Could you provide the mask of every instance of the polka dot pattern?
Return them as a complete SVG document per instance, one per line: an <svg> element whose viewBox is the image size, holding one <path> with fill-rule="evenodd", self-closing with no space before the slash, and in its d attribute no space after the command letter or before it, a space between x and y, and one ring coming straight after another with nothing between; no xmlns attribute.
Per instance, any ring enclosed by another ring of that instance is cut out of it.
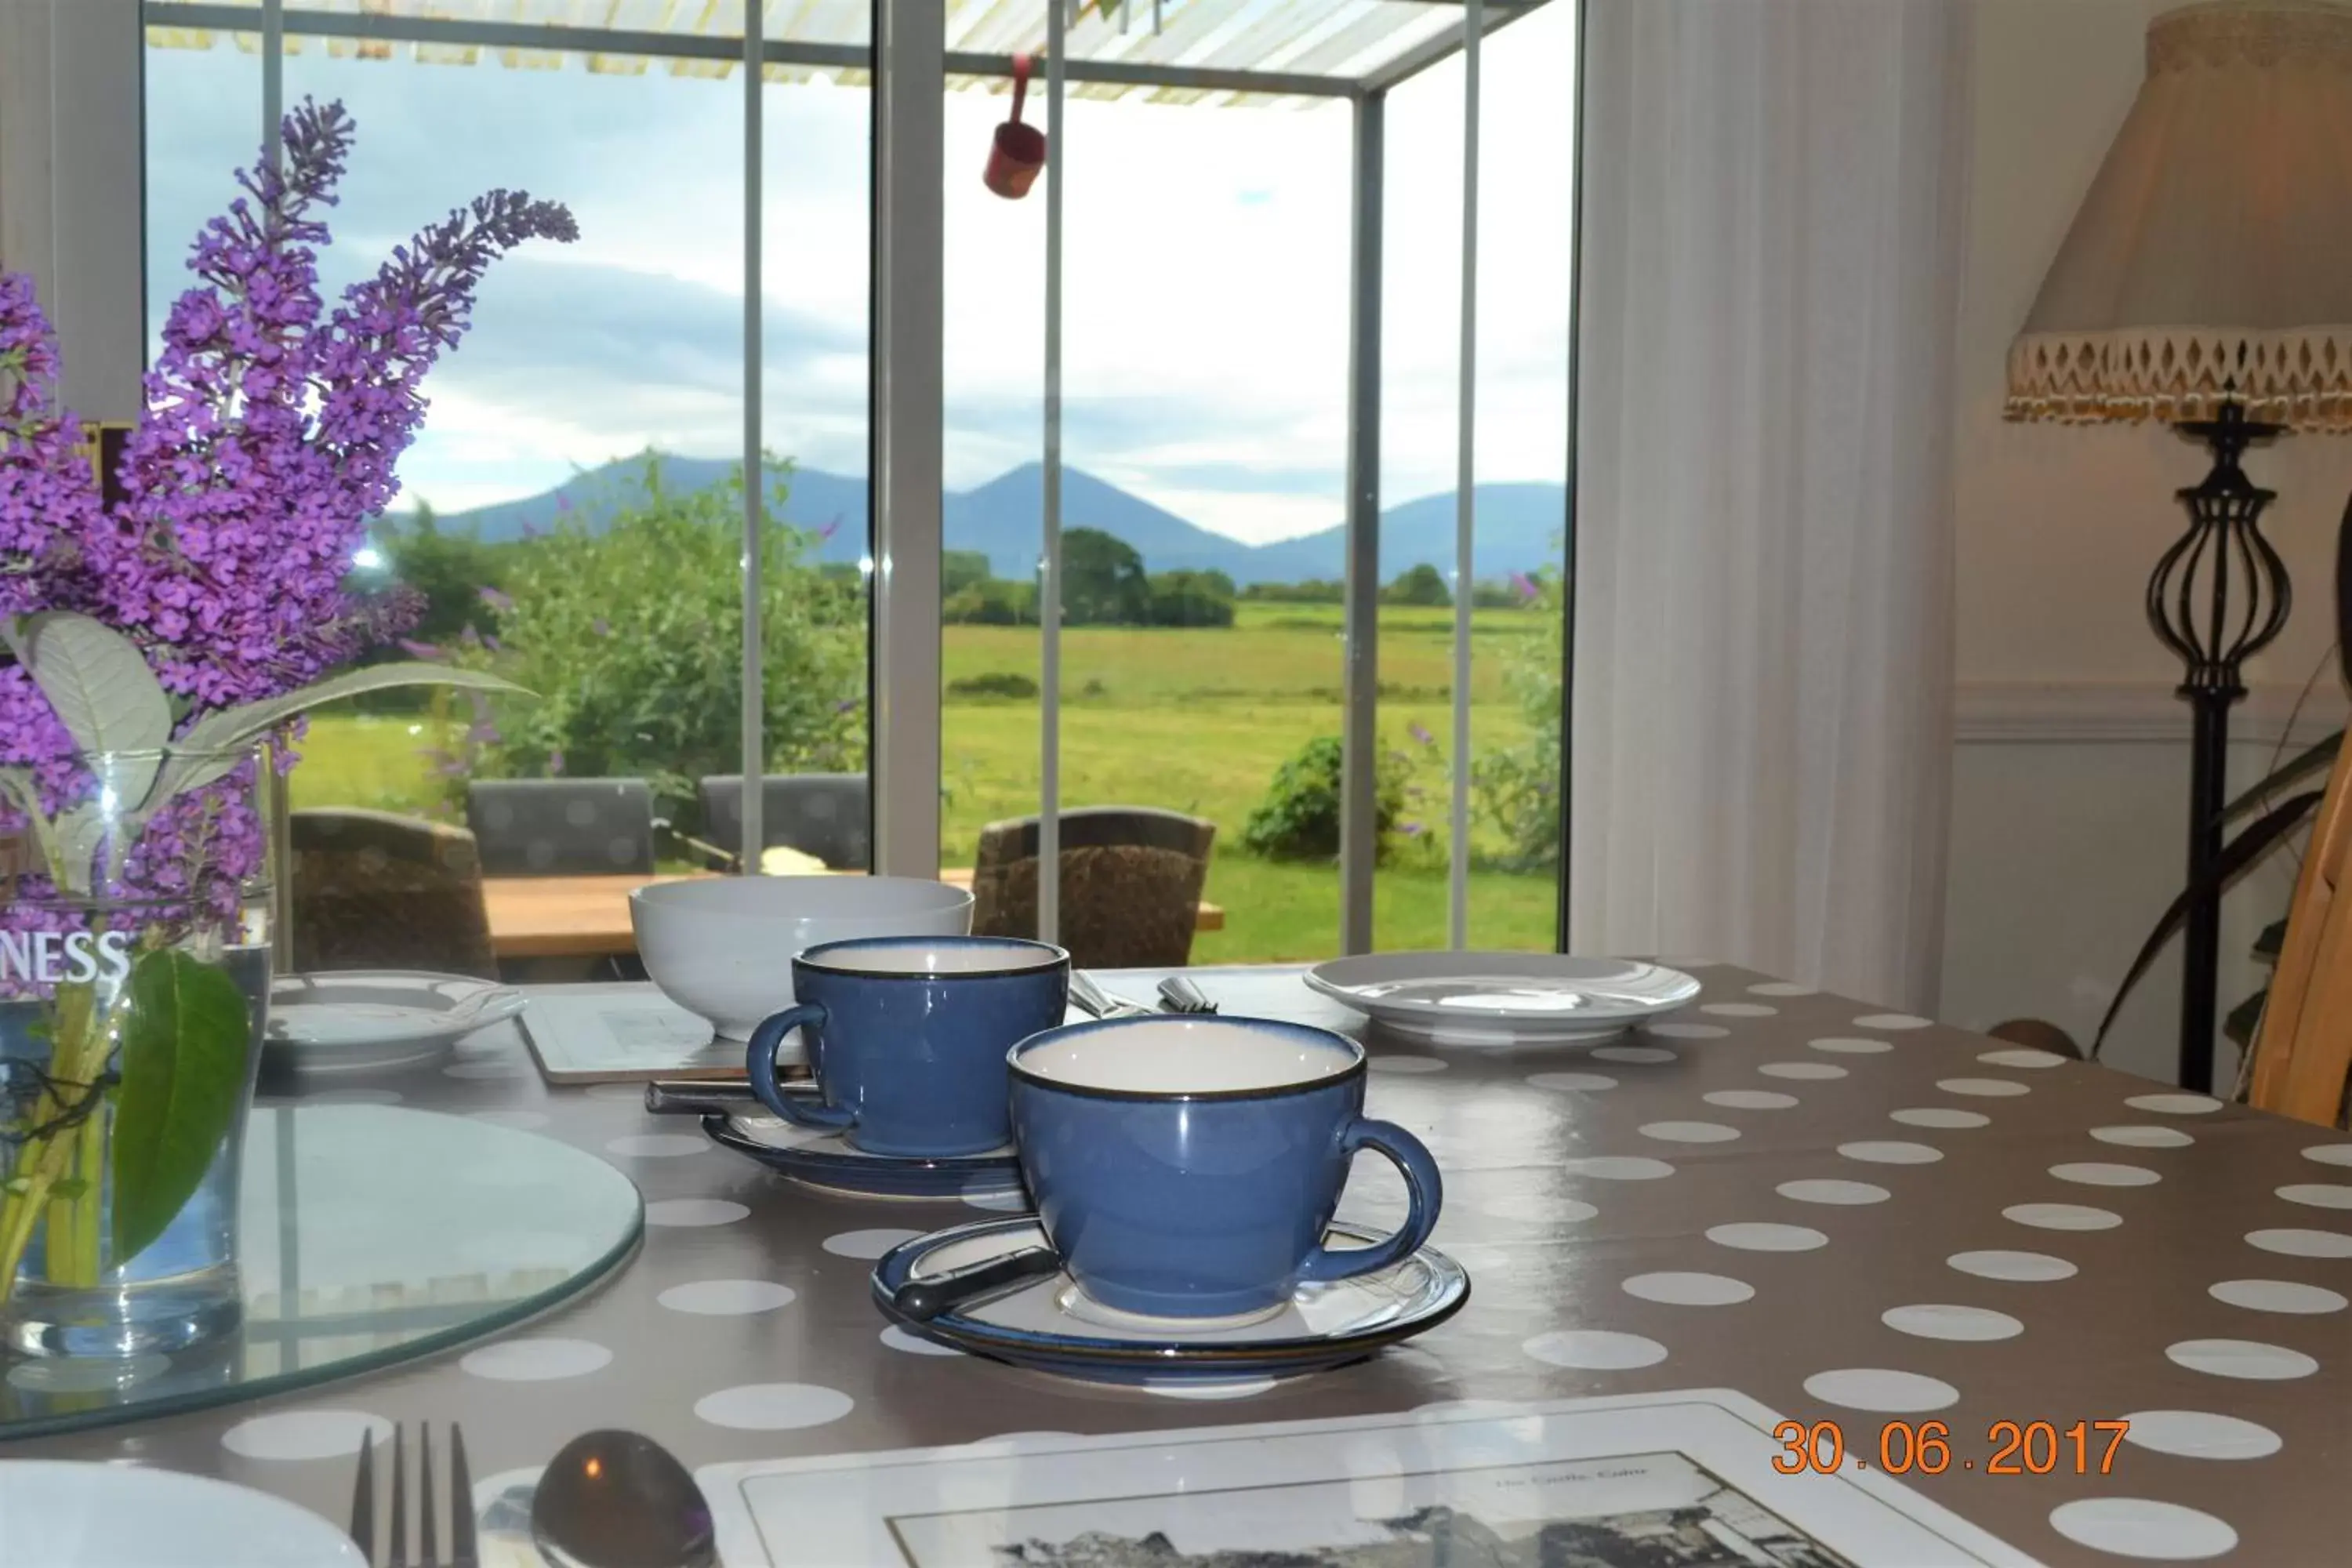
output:
<svg viewBox="0 0 2352 1568"><path fill-rule="evenodd" d="M2258 1342L2226 1339L2201 1339L2176 1342L2167 1347L2166 1357L2181 1367L2218 1377L2251 1381L2286 1381L2310 1376L2318 1370L2318 1362L2304 1352Z"/></svg>
<svg viewBox="0 0 2352 1568"><path fill-rule="evenodd" d="M1640 1135L1659 1141L1693 1144L1727 1142L1738 1139L1741 1134L1738 1128L1719 1123L1702 1121L1671 1121L1645 1123L1638 1128Z"/></svg>
<svg viewBox="0 0 2352 1568"><path fill-rule="evenodd" d="M2051 1166L2048 1173L2058 1180L2076 1184L2115 1187L2127 1187L2155 1184L2162 1179L2159 1173L2143 1166L2105 1162L2073 1162Z"/></svg>
<svg viewBox="0 0 2352 1568"><path fill-rule="evenodd" d="M1886 1164L1921 1164L1940 1162L1944 1157L1942 1151L1927 1144L1900 1141L1864 1141L1840 1144L1837 1152L1843 1157L1858 1162Z"/></svg>
<svg viewBox="0 0 2352 1568"><path fill-rule="evenodd" d="M1731 1031L1723 1026L1687 1022L1666 1022L1643 1025L1641 1033L1664 1038L1691 1040L1727 1038Z"/></svg>
<svg viewBox="0 0 2352 1568"><path fill-rule="evenodd" d="M2347 1309L2347 1298L2340 1292L2315 1285L2271 1279L2248 1279L2221 1281L2210 1287L2208 1293L2219 1301L2252 1310L2287 1314L2312 1315L2339 1312Z"/></svg>
<svg viewBox="0 0 2352 1568"><path fill-rule="evenodd" d="M730 1200L701 1198L677 1198L649 1202L645 1206L644 1219L646 1226L660 1228L699 1228L731 1224L746 1217L751 1211L745 1205Z"/></svg>
<svg viewBox="0 0 2352 1568"><path fill-rule="evenodd" d="M1785 1110L1801 1103L1797 1096L1774 1091L1761 1090L1731 1089L1712 1091L1701 1096L1706 1103L1726 1109L1750 1110Z"/></svg>
<svg viewBox="0 0 2352 1568"><path fill-rule="evenodd" d="M1618 1156L1601 1156L1567 1161L1562 1168L1570 1174L1601 1181L1647 1181L1665 1178L1675 1174L1675 1167L1664 1161L1642 1157Z"/></svg>
<svg viewBox="0 0 2352 1568"><path fill-rule="evenodd" d="M1929 1376L1895 1369L1851 1368L1822 1372L1807 1378L1802 1386L1814 1399L1844 1408L1875 1413L1904 1414L1944 1409L1958 1401L1958 1391L1948 1384Z"/></svg>
<svg viewBox="0 0 2352 1568"><path fill-rule="evenodd" d="M1769 1222L1736 1222L1712 1226L1706 1233L1706 1238L1717 1245L1745 1251L1784 1252L1813 1250L1828 1245L1827 1235L1811 1227Z"/></svg>
<svg viewBox="0 0 2352 1568"><path fill-rule="evenodd" d="M1658 1065L1677 1059L1675 1051L1664 1047L1620 1046L1596 1047L1589 1053L1593 1059L1633 1065Z"/></svg>
<svg viewBox="0 0 2352 1568"><path fill-rule="evenodd" d="M825 1237L822 1244L824 1251L838 1257L865 1260L878 1259L903 1243L917 1239L924 1233L906 1228L868 1228L842 1232Z"/></svg>
<svg viewBox="0 0 2352 1568"><path fill-rule="evenodd" d="M2276 1188L2276 1195L2289 1202L2308 1206L2339 1210L2352 1210L2352 1186L2325 1184L2293 1184Z"/></svg>
<svg viewBox="0 0 2352 1568"><path fill-rule="evenodd" d="M1619 1080L1607 1075L1578 1072L1549 1072L1531 1075L1526 1081L1532 1087L1550 1091L1571 1093L1601 1092L1617 1087Z"/></svg>
<svg viewBox="0 0 2352 1568"><path fill-rule="evenodd" d="M879 1342L889 1350L915 1355L946 1357L958 1357L967 1353L956 1347L940 1343L914 1333L904 1327L894 1323L883 1329L878 1335Z"/></svg>
<svg viewBox="0 0 2352 1568"><path fill-rule="evenodd" d="M1917 1338L1956 1342L1988 1342L2014 1338L2025 1331L2021 1321L2003 1312L1972 1306L1943 1304L1918 1304L1893 1308L1881 1314L1881 1321L1889 1328Z"/></svg>
<svg viewBox="0 0 2352 1568"><path fill-rule="evenodd" d="M658 1305L674 1311L698 1316L737 1316L773 1310L790 1304L796 1297L793 1289L776 1282L756 1279L709 1279L674 1286L660 1292L656 1299Z"/></svg>
<svg viewBox="0 0 2352 1568"><path fill-rule="evenodd" d="M2352 1167L2352 1143L2314 1146L2302 1151L2302 1157L2313 1162L2337 1166Z"/></svg>
<svg viewBox="0 0 2352 1568"><path fill-rule="evenodd" d="M1650 1302L1671 1305L1712 1307L1736 1304L1751 1300L1756 1293L1753 1287L1738 1279L1711 1273L1670 1271L1638 1275L1625 1279L1621 1288L1627 1294Z"/></svg>
<svg viewBox="0 0 2352 1568"><path fill-rule="evenodd" d="M588 1375L603 1369L613 1362L613 1352L602 1345L578 1339L527 1337L498 1341L466 1354L459 1363L470 1376L500 1382L539 1382Z"/></svg>
<svg viewBox="0 0 2352 1568"><path fill-rule="evenodd" d="M1848 1076L1848 1069L1835 1064L1798 1060L1768 1062L1759 1066L1757 1070L1764 1076L1784 1079L1822 1081L1843 1079Z"/></svg>
<svg viewBox="0 0 2352 1568"><path fill-rule="evenodd" d="M1367 1065L1371 1073L1385 1076L1416 1076L1446 1071L1449 1064L1442 1058L1429 1056L1384 1054L1371 1057Z"/></svg>
<svg viewBox="0 0 2352 1568"><path fill-rule="evenodd" d="M1853 1206L1872 1205L1887 1201L1893 1195L1886 1188L1867 1183L1832 1179L1806 1179L1782 1183L1775 1189L1780 1195L1795 1202L1834 1206Z"/></svg>
<svg viewBox="0 0 2352 1568"><path fill-rule="evenodd" d="M2245 1239L2252 1246L2262 1250L2280 1255L2313 1258L2352 1258L2352 1235L2326 1231L2290 1227L2261 1229L2248 1234Z"/></svg>
<svg viewBox="0 0 2352 1568"><path fill-rule="evenodd" d="M2027 1047L2018 1047L1995 1050L1979 1054L1976 1059L1989 1065L2029 1070L2054 1068L2064 1065L2069 1058L2056 1053Z"/></svg>
<svg viewBox="0 0 2352 1568"><path fill-rule="evenodd" d="M2191 1145L2195 1141L2193 1135L2177 1128L2159 1125L2122 1124L2092 1128L2090 1134L2095 1140L2117 1146L2139 1148L2177 1148Z"/></svg>
<svg viewBox="0 0 2352 1568"><path fill-rule="evenodd" d="M1527 1341L1522 1349L1533 1359L1551 1365L1581 1370L1608 1371L1629 1370L1655 1364L1667 1359L1667 1348L1655 1341L1637 1334L1612 1331L1580 1330L1549 1331Z"/></svg>
<svg viewBox="0 0 2352 1568"><path fill-rule="evenodd" d="M1938 1079L1937 1087L1948 1093L1976 1098L2006 1098L2024 1095L2031 1092L2030 1086L2014 1080L1965 1077Z"/></svg>
<svg viewBox="0 0 2352 1568"><path fill-rule="evenodd" d="M2124 1440L2151 1451L2186 1458L2227 1460L2259 1458L2278 1451L2283 1443L2275 1432L2251 1421L2201 1411L2160 1409L2132 1412L2123 1418L2129 1424Z"/></svg>
<svg viewBox="0 0 2352 1568"><path fill-rule="evenodd" d="M1948 1265L1958 1271L1982 1279L2011 1282L2050 1282L2072 1278L2080 1271L2074 1264L2064 1259L2040 1252L1997 1249L1959 1252L1947 1258Z"/></svg>
<svg viewBox="0 0 2352 1568"><path fill-rule="evenodd" d="M1909 1031L1932 1027L1932 1021L1916 1016L1895 1013L1883 1013L1864 1016L1852 1020L1855 1027L1884 1031Z"/></svg>
<svg viewBox="0 0 2352 1568"><path fill-rule="evenodd" d="M701 1396L693 1406L697 1417L711 1426L740 1430L772 1431L805 1428L837 1421L853 1410L855 1402L846 1394L821 1385L793 1383L738 1385Z"/></svg>
<svg viewBox="0 0 2352 1568"><path fill-rule="evenodd" d="M294 1461L344 1458L358 1454L363 1436L371 1432L379 1445L390 1440L394 1423L381 1416L352 1410L332 1408L280 1412L246 1418L230 1426L220 1439L223 1447L243 1458L268 1461Z"/></svg>
<svg viewBox="0 0 2352 1568"><path fill-rule="evenodd" d="M2122 1224L2121 1216L2108 1210L2092 1206L2058 1203L2030 1203L2010 1206L2002 1210L2003 1216L2018 1224L2036 1228L2066 1231L2095 1231L2113 1228Z"/></svg>
<svg viewBox="0 0 2352 1568"><path fill-rule="evenodd" d="M1892 1043L1875 1038L1828 1037L1807 1041L1810 1049L1832 1054L1853 1055L1879 1055L1891 1053L1895 1048Z"/></svg>
<svg viewBox="0 0 2352 1568"><path fill-rule="evenodd" d="M1990 1118L1980 1112L1955 1108L1924 1107L1902 1109L1890 1112L1890 1119L1906 1126L1947 1130L1962 1130L1980 1128L1990 1124Z"/></svg>
<svg viewBox="0 0 2352 1568"><path fill-rule="evenodd" d="M2235 1548L2238 1533L2223 1521L2199 1510L2169 1502L2137 1498L2081 1499L2056 1506L2049 1516L2052 1527L2070 1541L2116 1556L2155 1561L2190 1561L2218 1556Z"/></svg>
<svg viewBox="0 0 2352 1568"><path fill-rule="evenodd" d="M2128 1098L2124 1103L2130 1108L2157 1114L2189 1116L2209 1114L2221 1109L2223 1102L2208 1096L2190 1093L2153 1093Z"/></svg>
<svg viewBox="0 0 2352 1568"><path fill-rule="evenodd" d="M1794 983L1773 981L1751 984L1747 988L1749 994L1782 998L1818 995L1816 988Z"/></svg>
<svg viewBox="0 0 2352 1568"><path fill-rule="evenodd" d="M1759 1018L1777 1016L1778 1009L1768 1005L1754 1003L1725 1002L1702 1005L1699 1011L1712 1016L1739 1018Z"/></svg>

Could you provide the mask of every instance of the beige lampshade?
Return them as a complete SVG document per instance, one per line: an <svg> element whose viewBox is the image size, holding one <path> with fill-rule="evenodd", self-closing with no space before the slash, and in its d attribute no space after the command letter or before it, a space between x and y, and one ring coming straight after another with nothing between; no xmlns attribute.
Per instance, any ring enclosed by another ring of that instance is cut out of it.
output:
<svg viewBox="0 0 2352 1568"><path fill-rule="evenodd" d="M2352 7L2316 0L2221 0L2166 13L2149 25L2145 80L2053 264L2009 359L2008 417L2079 421L2205 418L2233 396L2252 418L2307 429L2352 429Z"/></svg>

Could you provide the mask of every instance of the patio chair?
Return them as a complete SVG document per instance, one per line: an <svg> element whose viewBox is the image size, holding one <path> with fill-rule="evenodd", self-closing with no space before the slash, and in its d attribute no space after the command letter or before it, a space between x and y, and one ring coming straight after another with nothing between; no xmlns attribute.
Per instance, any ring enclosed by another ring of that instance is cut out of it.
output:
<svg viewBox="0 0 2352 1568"><path fill-rule="evenodd" d="M648 784L642 779L602 778L477 781L467 785L467 823L478 841L483 871L491 877L650 874L656 869L653 801Z"/></svg>
<svg viewBox="0 0 2352 1568"><path fill-rule="evenodd" d="M1080 967L1174 967L1188 964L1216 825L1181 814L1146 807L1097 807L1068 810L1061 815L1059 941ZM989 825L981 834L973 878L975 934L1033 936L1036 933L1040 819L1033 816Z"/></svg>
<svg viewBox="0 0 2352 1568"><path fill-rule="evenodd" d="M372 809L298 810L290 816L293 960L298 972L377 968L416 969L495 979L498 974L484 902L482 868L473 834L462 828Z"/></svg>
<svg viewBox="0 0 2352 1568"><path fill-rule="evenodd" d="M815 857L832 869L865 869L868 865L871 814L867 774L861 773L767 775L762 781L762 847L787 847ZM698 781L704 837L733 857L742 853L742 775L710 775Z"/></svg>

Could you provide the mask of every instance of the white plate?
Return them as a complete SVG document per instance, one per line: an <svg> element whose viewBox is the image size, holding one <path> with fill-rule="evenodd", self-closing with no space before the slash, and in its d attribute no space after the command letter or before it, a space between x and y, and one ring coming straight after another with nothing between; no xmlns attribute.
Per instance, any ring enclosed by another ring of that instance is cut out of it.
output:
<svg viewBox="0 0 2352 1568"><path fill-rule="evenodd" d="M1441 1044L1489 1045L1558 1043L1606 1037L1681 1008L1699 995L1700 984L1686 973L1648 963L1523 952L1431 952L1382 953L1339 959L1317 965L1303 977L1309 987L1361 1013L1389 1029Z"/></svg>
<svg viewBox="0 0 2352 1568"><path fill-rule="evenodd" d="M367 1568L365 1560L344 1532L316 1514L281 1499L225 1481L138 1467L52 1461L0 1461L0 1564L39 1564L43 1568Z"/></svg>
<svg viewBox="0 0 2352 1568"><path fill-rule="evenodd" d="M417 972L347 971L282 976L274 983L264 1057L272 1065L307 1073L368 1070L417 1064L446 1056L463 1037L519 1014L526 1003L520 992L477 978Z"/></svg>

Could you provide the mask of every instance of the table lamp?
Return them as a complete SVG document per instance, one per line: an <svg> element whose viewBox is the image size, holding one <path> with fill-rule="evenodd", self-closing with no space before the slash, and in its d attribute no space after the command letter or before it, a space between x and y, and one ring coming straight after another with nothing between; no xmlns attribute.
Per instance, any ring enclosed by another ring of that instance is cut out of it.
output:
<svg viewBox="0 0 2352 1568"><path fill-rule="evenodd" d="M2274 493L2252 484L2240 465L2248 446L2289 432L2352 429L2352 7L2318 0L2217 0L2161 14L2148 26L2145 79L2052 265L2009 358L2007 415L2011 419L2087 422L2164 420L2210 450L2212 468L2201 484L2177 492L2189 513L2189 528L2154 563L2146 606L2157 636L2185 667L2179 689L2193 712L2189 867L2195 886L2221 853L2229 710L2244 696L2241 665L2279 634L2291 605L2288 572L2259 526ZM2199 1091L2210 1089L2216 1026L2220 910L2218 888L2194 901L2187 913L2179 1047L2179 1082Z"/></svg>

